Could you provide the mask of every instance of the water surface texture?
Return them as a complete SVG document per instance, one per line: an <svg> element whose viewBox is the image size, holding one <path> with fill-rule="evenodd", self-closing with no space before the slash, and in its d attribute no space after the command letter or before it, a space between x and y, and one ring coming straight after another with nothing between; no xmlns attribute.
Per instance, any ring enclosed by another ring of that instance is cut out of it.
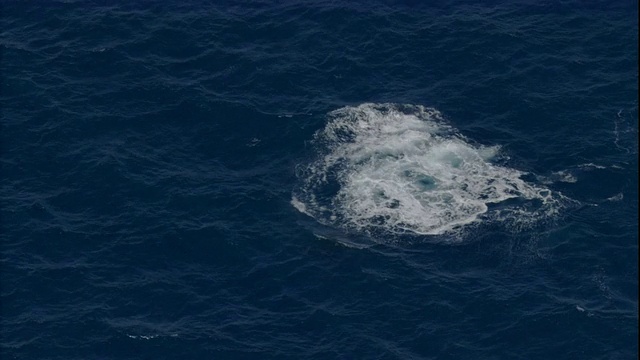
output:
<svg viewBox="0 0 640 360"><path fill-rule="evenodd" d="M429 5L419 1L310 1L121 2L79 1L4 1L0 10L2 144L1 321L2 359L635 359L638 351L638 67L637 1L442 1Z"/></svg>

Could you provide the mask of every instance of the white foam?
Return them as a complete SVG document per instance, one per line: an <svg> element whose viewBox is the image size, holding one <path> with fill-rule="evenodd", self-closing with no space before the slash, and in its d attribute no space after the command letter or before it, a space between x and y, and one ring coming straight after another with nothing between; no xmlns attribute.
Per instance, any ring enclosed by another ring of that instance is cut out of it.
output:
<svg viewBox="0 0 640 360"><path fill-rule="evenodd" d="M584 163L586 164L581 164L577 166L578 168L589 169L606 169L606 166L599 165L592 163Z"/></svg>
<svg viewBox="0 0 640 360"><path fill-rule="evenodd" d="M552 184L558 182L571 183L575 183L578 181L577 177L568 170L563 170L554 172L549 176L538 176L537 179L543 183L549 185L547 184Z"/></svg>
<svg viewBox="0 0 640 360"><path fill-rule="evenodd" d="M293 195L291 202L292 206L293 206L300 212L306 214L308 214L306 209L306 205L300 201L294 196Z"/></svg>
<svg viewBox="0 0 640 360"><path fill-rule="evenodd" d="M355 107L347 107L331 112L326 127L315 134L314 141L319 156L309 164L299 168L300 184L291 202L299 211L315 218L322 223L369 233L377 233L435 235L459 230L466 225L486 219L492 204L500 204L511 198L537 202L536 209L527 212L531 204L525 207L514 205L494 211L495 218L514 220L513 217L537 217L556 213L557 198L550 190L521 180L523 172L495 164L491 161L500 153L499 147L474 144L446 123L437 110L420 106L366 103Z"/></svg>
<svg viewBox="0 0 640 360"><path fill-rule="evenodd" d="M606 199L606 201L613 201L611 202L619 201L623 200L624 196L622 192L619 193L613 196Z"/></svg>

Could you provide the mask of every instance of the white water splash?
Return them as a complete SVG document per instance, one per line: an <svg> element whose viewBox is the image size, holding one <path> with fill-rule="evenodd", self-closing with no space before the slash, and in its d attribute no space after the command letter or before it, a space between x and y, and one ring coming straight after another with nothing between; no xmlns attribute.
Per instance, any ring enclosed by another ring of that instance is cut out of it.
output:
<svg viewBox="0 0 640 360"><path fill-rule="evenodd" d="M448 125L437 110L420 106L366 103L355 107L347 107L331 112L326 127L316 133L313 141L319 156L309 164L299 168L300 186L294 193L292 204L295 208L324 224L367 233L435 235L456 232L470 224L489 219L521 225L557 214L562 196L544 187L528 183L520 178L526 173L492 163L501 150L496 146L490 147L474 144Z"/></svg>

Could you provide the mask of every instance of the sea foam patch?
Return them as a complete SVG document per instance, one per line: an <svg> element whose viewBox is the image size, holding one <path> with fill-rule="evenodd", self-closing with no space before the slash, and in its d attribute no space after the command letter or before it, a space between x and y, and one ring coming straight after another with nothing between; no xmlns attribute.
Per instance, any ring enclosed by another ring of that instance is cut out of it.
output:
<svg viewBox="0 0 640 360"><path fill-rule="evenodd" d="M472 142L446 123L437 110L423 106L367 103L354 107L345 107L331 112L326 126L315 134L313 144L317 158L298 168L299 186L294 190L292 205L301 212L313 217L320 223L371 234L401 234L434 235L459 232L470 224L493 220L502 222L523 224L556 214L561 206L561 196L540 185L528 183L522 179L524 172L496 164L495 159L500 150L498 146L483 146Z"/></svg>

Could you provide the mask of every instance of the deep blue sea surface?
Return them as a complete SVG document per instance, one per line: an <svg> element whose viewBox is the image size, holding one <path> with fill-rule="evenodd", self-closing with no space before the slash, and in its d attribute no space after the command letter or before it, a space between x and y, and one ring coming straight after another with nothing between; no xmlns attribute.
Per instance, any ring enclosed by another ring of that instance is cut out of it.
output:
<svg viewBox="0 0 640 360"><path fill-rule="evenodd" d="M288 1L9 1L0 4L1 136L1 359L635 359L638 352L638 5L630 0L598 1Z"/></svg>

